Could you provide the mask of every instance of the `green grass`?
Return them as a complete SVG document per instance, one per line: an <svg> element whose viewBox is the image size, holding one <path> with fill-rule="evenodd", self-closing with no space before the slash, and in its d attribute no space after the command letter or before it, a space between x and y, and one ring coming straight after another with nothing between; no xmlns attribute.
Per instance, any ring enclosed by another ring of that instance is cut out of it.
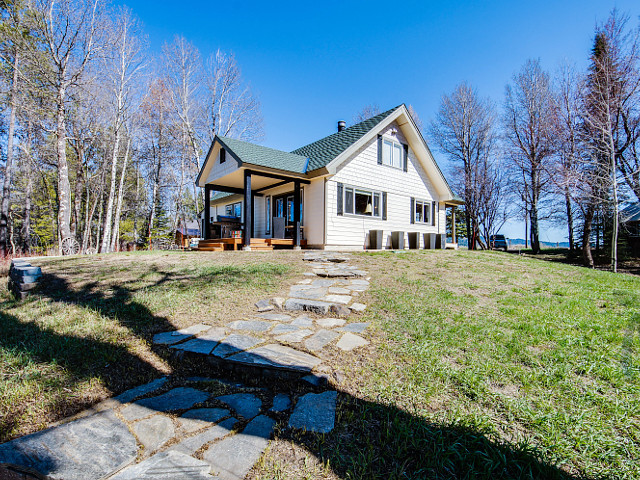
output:
<svg viewBox="0 0 640 480"><path fill-rule="evenodd" d="M403 458L411 465L410 471L430 472L430 476L445 478L507 478L535 476L542 478L565 473L593 478L640 478L640 278L627 275L619 275L492 252L372 253L361 258L374 275L373 312L383 334L379 358L362 373L369 379L363 386L366 398L412 413L391 428L392 436L377 428L372 444L398 450L398 461L387 467L387 478L402 478ZM450 463L447 468L441 454L408 456L407 435L398 434L404 427L413 429L417 443L428 451L436 431L443 444L439 450ZM385 478L378 469L364 467L358 478ZM549 466L562 468L558 473L538 469L537 459ZM354 417L372 418L355 406ZM506 470L503 459L511 455L513 460ZM515 460L527 451L528 460ZM460 442L445 439L453 434ZM399 422L395 415L388 422Z"/></svg>
<svg viewBox="0 0 640 480"><path fill-rule="evenodd" d="M150 340L154 333L171 330L200 322L216 325L235 315L240 316L258 299L276 293L297 269L295 262L281 262L278 256L185 254L164 252L81 257L60 260L44 259L37 262L43 269L42 287L37 294L22 302L15 301L3 287L0 298L0 441L42 428L51 421L60 419L109 396L162 375L173 373L176 366L151 349Z"/></svg>

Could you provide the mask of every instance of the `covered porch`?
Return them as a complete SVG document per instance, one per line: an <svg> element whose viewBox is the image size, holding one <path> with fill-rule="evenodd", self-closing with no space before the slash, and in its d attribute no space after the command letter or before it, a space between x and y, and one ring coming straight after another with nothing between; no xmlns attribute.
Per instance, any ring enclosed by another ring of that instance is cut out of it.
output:
<svg viewBox="0 0 640 480"><path fill-rule="evenodd" d="M311 183L298 175L293 175L242 166L223 176L205 184L204 234L198 249L208 251L235 250L271 250L281 248L299 249L306 244L303 237L302 216L303 194L302 186ZM236 199L234 215L211 215L211 196L213 192L223 192L233 195ZM260 226L257 225L256 202L260 200ZM271 194L278 191L278 195Z"/></svg>
<svg viewBox="0 0 640 480"><path fill-rule="evenodd" d="M445 249L458 249L458 241L456 227L456 215L457 207L465 203L461 200L457 198L451 201L444 202L446 227L446 236Z"/></svg>

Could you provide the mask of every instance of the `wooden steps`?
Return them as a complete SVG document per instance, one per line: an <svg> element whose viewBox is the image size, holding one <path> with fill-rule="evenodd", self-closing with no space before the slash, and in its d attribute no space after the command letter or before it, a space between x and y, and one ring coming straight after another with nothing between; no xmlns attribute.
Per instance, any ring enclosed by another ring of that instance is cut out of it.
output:
<svg viewBox="0 0 640 480"><path fill-rule="evenodd" d="M242 239L236 238L224 238L220 239L200 240L197 250L200 251L213 251L236 250L242 250ZM250 244L252 251L270 251L276 249L294 248L294 239L252 238ZM306 240L301 240L301 246L306 246Z"/></svg>

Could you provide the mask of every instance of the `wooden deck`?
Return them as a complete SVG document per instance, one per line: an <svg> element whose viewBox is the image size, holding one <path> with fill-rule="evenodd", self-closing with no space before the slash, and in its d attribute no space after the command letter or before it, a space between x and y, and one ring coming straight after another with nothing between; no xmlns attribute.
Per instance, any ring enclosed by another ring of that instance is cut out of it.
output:
<svg viewBox="0 0 640 480"><path fill-rule="evenodd" d="M236 238L225 238L219 239L200 240L197 251L214 251L237 250L243 250L242 239ZM250 244L252 251L268 251L276 249L292 249L294 246L294 239L258 238L252 238ZM301 240L301 247L306 246L306 240Z"/></svg>

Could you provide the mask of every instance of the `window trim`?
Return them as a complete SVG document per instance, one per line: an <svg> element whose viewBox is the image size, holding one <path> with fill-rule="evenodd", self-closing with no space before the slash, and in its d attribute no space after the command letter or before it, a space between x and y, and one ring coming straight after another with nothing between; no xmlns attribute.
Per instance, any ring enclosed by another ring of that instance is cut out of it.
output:
<svg viewBox="0 0 640 480"><path fill-rule="evenodd" d="M368 218L378 220L383 220L383 192L369 188L363 187L358 187L348 184L343 184L342 191L342 201L343 209L342 214L343 216L359 218ZM357 192L371 195L371 201L372 211L371 215L361 214L355 212L355 197ZM353 210L351 213L347 209L347 191L350 190L352 199L351 205ZM378 215L374 215L375 207L375 199L378 195Z"/></svg>
<svg viewBox="0 0 640 480"><path fill-rule="evenodd" d="M408 158L406 158L408 155L407 149L407 145L394 138L383 136L380 139L380 143L379 145L381 149L380 156L380 165L392 168L396 170L405 171L405 162L408 162ZM391 143L391 149L392 155L396 150L395 146L399 146L401 158L399 166L394 165L385 163L385 155L384 151L385 147L385 142Z"/></svg>
<svg viewBox="0 0 640 480"><path fill-rule="evenodd" d="M238 218L242 218L243 209L242 206L242 201L238 202L235 202L228 204L225 205L225 216L233 216ZM235 207L236 205L240 205L240 214L239 216L235 215ZM232 212L231 214L227 214L227 207L231 207L232 208Z"/></svg>
<svg viewBox="0 0 640 480"><path fill-rule="evenodd" d="M432 225L432 216L433 200L428 200L414 199L413 214L414 223L428 225ZM416 219L417 208L419 204L422 205L423 216L423 220L419 221ZM425 211L428 211L429 216L429 220L424 220L425 215L424 214ZM428 205L428 209L425 209L425 205Z"/></svg>

